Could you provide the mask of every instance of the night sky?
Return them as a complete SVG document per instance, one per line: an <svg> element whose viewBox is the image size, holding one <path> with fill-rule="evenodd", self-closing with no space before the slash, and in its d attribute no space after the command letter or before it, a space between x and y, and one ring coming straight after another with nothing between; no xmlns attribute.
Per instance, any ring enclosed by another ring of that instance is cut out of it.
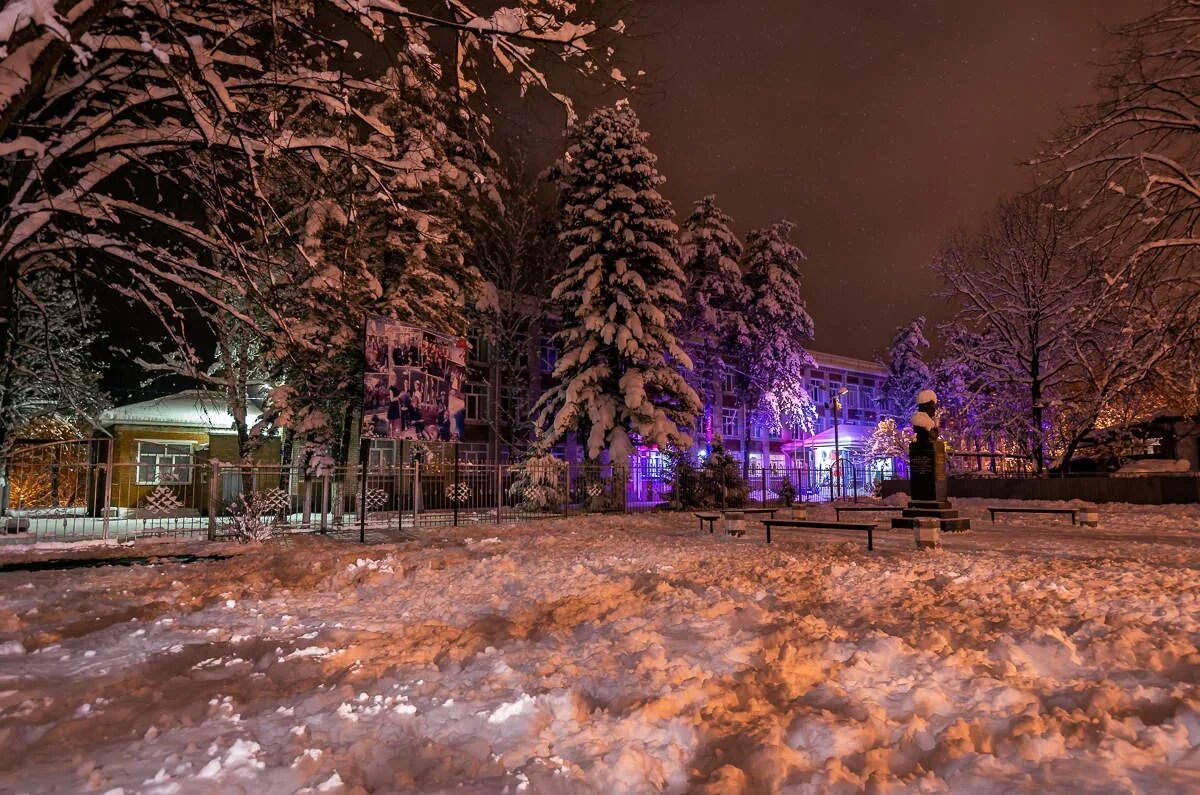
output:
<svg viewBox="0 0 1200 795"><path fill-rule="evenodd" d="M888 344L896 326L923 312L939 323L951 314L927 265L944 242L958 230L978 223L1001 197L1030 185L1031 175L1018 163L1036 154L1039 142L1056 131L1065 111L1098 98L1099 64L1112 54L1108 29L1139 18L1157 6L1148 0L920 0L908 3L854 0L654 0L631 26L622 59L648 71L648 88L633 99L668 181L664 187L682 221L695 198L714 192L740 233L784 217L798 225L793 238L808 255L806 291L818 333L815 348L869 358ZM533 145L547 153L561 147L561 139L552 134Z"/></svg>

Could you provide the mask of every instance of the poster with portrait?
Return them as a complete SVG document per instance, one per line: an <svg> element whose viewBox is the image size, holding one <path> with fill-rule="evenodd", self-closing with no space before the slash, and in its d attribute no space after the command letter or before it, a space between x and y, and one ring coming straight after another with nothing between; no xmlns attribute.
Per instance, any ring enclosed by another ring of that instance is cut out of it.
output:
<svg viewBox="0 0 1200 795"><path fill-rule="evenodd" d="M370 317L366 323L363 421L362 438L431 441L455 441L462 437L466 406L463 391L466 374L467 341L382 317Z"/></svg>

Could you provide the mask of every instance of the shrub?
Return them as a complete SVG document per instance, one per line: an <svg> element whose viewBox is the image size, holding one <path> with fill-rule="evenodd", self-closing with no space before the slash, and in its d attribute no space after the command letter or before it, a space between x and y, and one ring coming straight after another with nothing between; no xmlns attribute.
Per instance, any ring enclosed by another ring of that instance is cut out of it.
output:
<svg viewBox="0 0 1200 795"><path fill-rule="evenodd" d="M790 479L785 477L778 490L779 497L783 500L784 505L789 507L793 505L797 495L796 490Z"/></svg>
<svg viewBox="0 0 1200 795"><path fill-rule="evenodd" d="M565 500L563 475L567 464L548 454L532 455L523 462L513 466L511 470L516 476L508 491L509 496L521 511L538 513L553 513L561 511Z"/></svg>

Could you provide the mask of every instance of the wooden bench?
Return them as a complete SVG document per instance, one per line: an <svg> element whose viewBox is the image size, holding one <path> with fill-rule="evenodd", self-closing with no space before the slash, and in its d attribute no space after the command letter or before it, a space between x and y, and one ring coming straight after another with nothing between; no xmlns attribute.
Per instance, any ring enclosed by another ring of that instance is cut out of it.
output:
<svg viewBox="0 0 1200 795"><path fill-rule="evenodd" d="M837 519L840 520L840 514L843 512L902 512L904 508L893 506L834 506Z"/></svg>
<svg viewBox="0 0 1200 795"><path fill-rule="evenodd" d="M1069 514L1073 525L1076 524L1076 515L1079 509L1069 508L1036 508L1030 507L1026 508L1014 507L989 507L988 510L991 515L991 520L994 525L997 513L1039 514L1058 514L1060 515Z"/></svg>
<svg viewBox="0 0 1200 795"><path fill-rule="evenodd" d="M730 509L730 511L740 512L748 516L765 514L771 517L777 512L778 508L772 508L767 507L763 508Z"/></svg>
<svg viewBox="0 0 1200 795"><path fill-rule="evenodd" d="M877 526L872 523L832 522L799 520L767 519L762 521L766 528L766 541L769 545L771 541L772 526L784 529L823 529L867 531L868 550L873 552L873 533Z"/></svg>
<svg viewBox="0 0 1200 795"><path fill-rule="evenodd" d="M715 521L721 518L723 514L717 513L702 513L698 512L693 514L699 519L700 525L700 532L703 533L705 524L707 522L710 535L714 533L714 525Z"/></svg>

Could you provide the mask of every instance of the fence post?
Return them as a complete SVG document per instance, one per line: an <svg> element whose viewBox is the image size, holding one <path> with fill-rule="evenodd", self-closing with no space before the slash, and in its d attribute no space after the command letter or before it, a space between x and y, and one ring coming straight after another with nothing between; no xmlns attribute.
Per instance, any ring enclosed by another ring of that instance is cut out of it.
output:
<svg viewBox="0 0 1200 795"><path fill-rule="evenodd" d="M302 514L302 525L307 528L309 527L311 522L312 502L312 480L306 476L303 481Z"/></svg>
<svg viewBox="0 0 1200 795"><path fill-rule="evenodd" d="M402 503L404 479L403 477L404 463L403 455L402 454L398 466L393 461L393 489L395 502L397 523L397 533L402 533L402 528L403 507Z"/></svg>
<svg viewBox="0 0 1200 795"><path fill-rule="evenodd" d="M329 511L330 503L330 494L331 486L329 474L325 473L322 477L322 491L321 512L320 531L322 534L326 533L327 527L327 515Z"/></svg>
<svg viewBox="0 0 1200 795"><path fill-rule="evenodd" d="M359 515L360 543L365 543L365 532L367 505L367 494L368 488L367 479L370 445L370 439L364 437L360 444L360 477L361 483L360 488Z"/></svg>
<svg viewBox="0 0 1200 795"><path fill-rule="evenodd" d="M221 463L217 458L210 461L208 504L208 540L215 541L217 537L217 514L219 507L221 479Z"/></svg>
<svg viewBox="0 0 1200 795"><path fill-rule="evenodd" d="M502 521L503 491L503 480L502 467L497 456L496 469L496 504L495 521L498 526Z"/></svg>
<svg viewBox="0 0 1200 795"><path fill-rule="evenodd" d="M458 527L458 517L459 511L458 506L459 484L460 473L459 466L459 446L458 442L453 442L453 454L454 458L453 465L452 507L453 515L453 526Z"/></svg>
<svg viewBox="0 0 1200 795"><path fill-rule="evenodd" d="M761 486L761 495L760 504L765 506L767 502L767 486L768 482L766 462L765 459L760 466ZM764 453L764 459L768 454Z"/></svg>
<svg viewBox="0 0 1200 795"><path fill-rule="evenodd" d="M102 523L103 539L107 540L109 536L109 529L114 471L113 473L114 450L113 440L109 439L106 444L106 462L104 466L104 492L102 506Z"/></svg>
<svg viewBox="0 0 1200 795"><path fill-rule="evenodd" d="M420 459L414 460L413 477L413 527L414 532L418 526L418 521L420 509L421 496L420 481Z"/></svg>

